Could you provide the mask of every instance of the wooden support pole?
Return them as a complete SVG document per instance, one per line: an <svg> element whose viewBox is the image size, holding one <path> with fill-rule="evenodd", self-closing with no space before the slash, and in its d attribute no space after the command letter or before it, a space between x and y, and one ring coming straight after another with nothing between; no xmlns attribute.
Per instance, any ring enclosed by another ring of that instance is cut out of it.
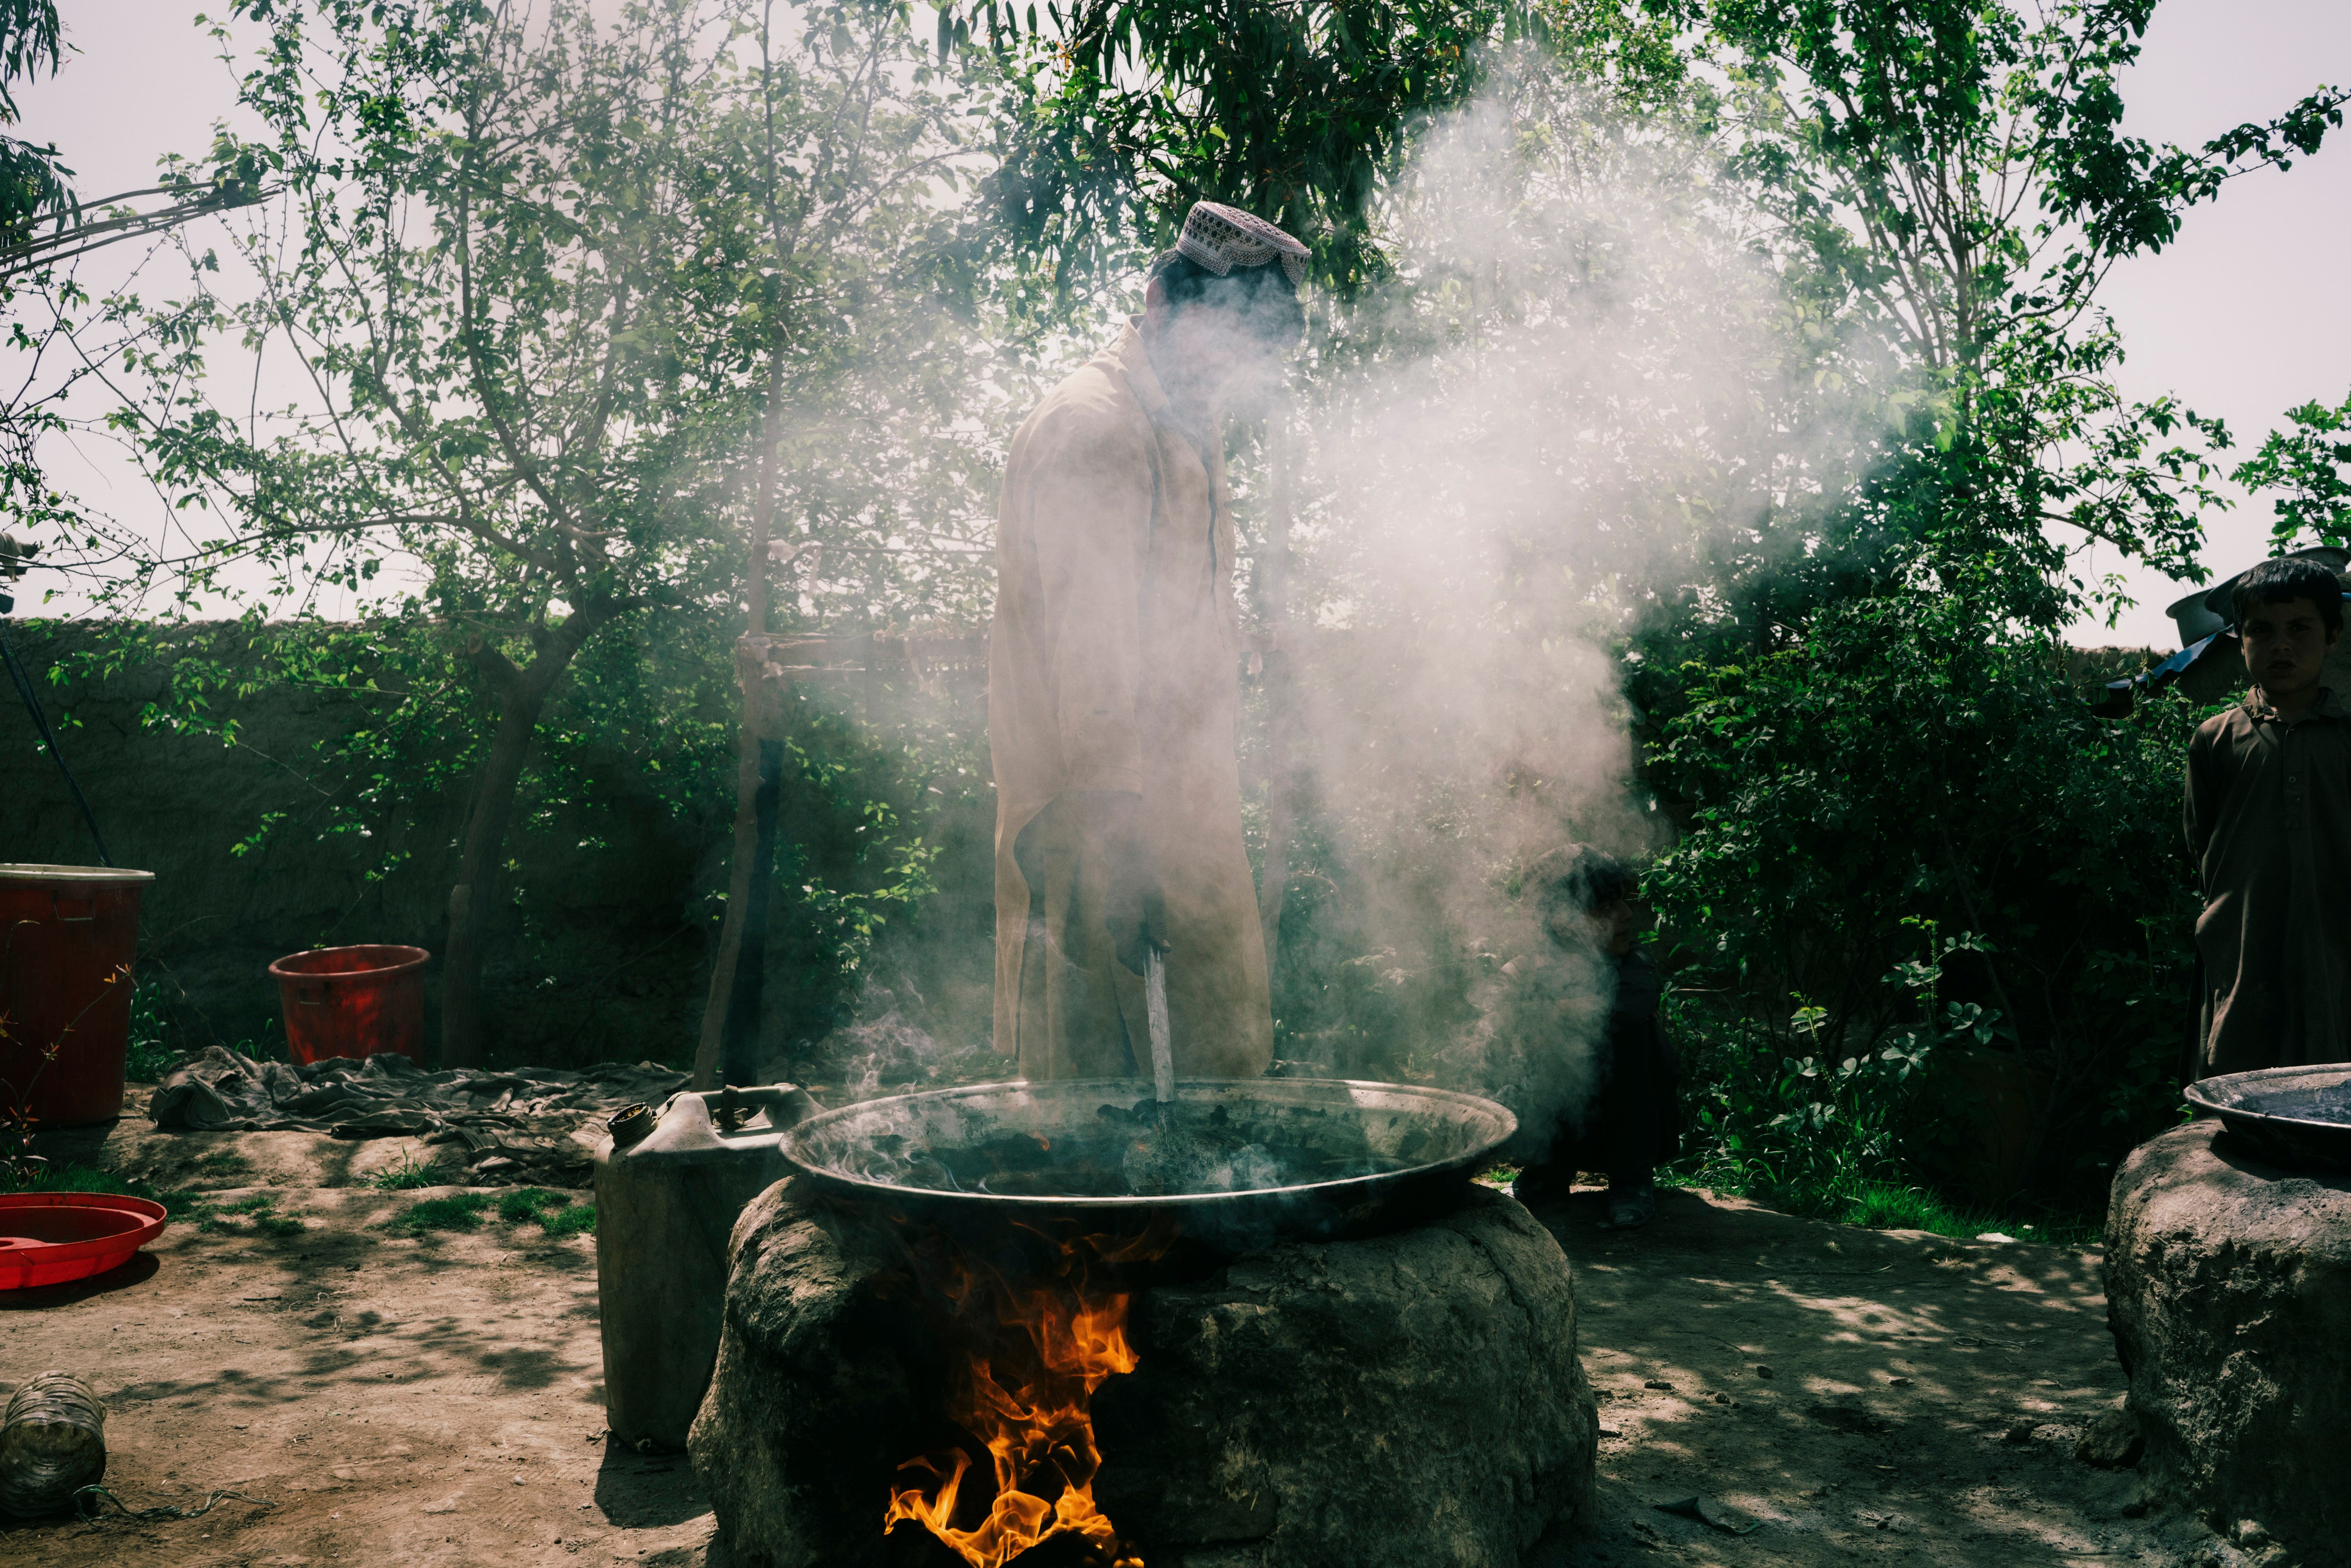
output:
<svg viewBox="0 0 2351 1568"><path fill-rule="evenodd" d="M1269 423L1270 507L1264 556L1258 571L1270 642L1261 667L1268 708L1268 779L1267 835L1259 906L1270 981L1278 957L1293 811L1291 745L1296 706L1288 612L1290 548L1292 517L1291 445L1285 412L1273 414Z"/></svg>
<svg viewBox="0 0 2351 1568"><path fill-rule="evenodd" d="M747 1017L755 1040L763 978L764 933L775 838L780 742L771 744L768 734L768 566L781 434L783 359L779 349L771 353L768 394L747 572L747 632L737 644L737 672L743 700L739 741L737 818L728 899L695 1055L691 1087L700 1092L719 1088L721 1071L747 1067L749 1052L739 1040L728 1050L730 1024Z"/></svg>
<svg viewBox="0 0 2351 1568"><path fill-rule="evenodd" d="M759 1081L758 1051L765 973L765 936L768 923L778 839L778 816L785 748L781 739L761 737L754 791L752 852L742 930L726 999L719 1057L722 1084L749 1084Z"/></svg>
<svg viewBox="0 0 2351 1568"><path fill-rule="evenodd" d="M747 1041L756 1041L764 974L764 938L775 850L782 742L767 738L767 710L772 701L766 674L768 638L746 636L737 644L737 677L745 697L737 773L737 803L727 903L697 1046L691 1087L699 1091L717 1090L725 1082L746 1082L756 1070Z"/></svg>

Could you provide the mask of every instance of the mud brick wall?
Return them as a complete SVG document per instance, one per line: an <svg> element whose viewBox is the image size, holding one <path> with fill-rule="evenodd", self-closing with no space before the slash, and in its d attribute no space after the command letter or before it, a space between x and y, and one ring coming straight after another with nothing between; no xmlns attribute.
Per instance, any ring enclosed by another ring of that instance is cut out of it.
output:
<svg viewBox="0 0 2351 1568"><path fill-rule="evenodd" d="M117 863L155 873L142 913L142 977L166 981L172 1042L277 1040L277 995L265 967L275 957L309 946L369 942L413 943L437 954L427 985L427 1040L437 1040L437 960L465 801L461 792L416 803L365 837L323 833L326 793L349 784L320 763L317 746L350 720L347 698L277 685L221 700L241 727L238 744L141 725L141 712L165 692L161 669L135 669L112 681L50 683L47 674L105 634L103 628L15 622L9 640L30 673ZM548 1061L674 1055L691 1046L706 978L705 891L723 884L728 822L675 822L617 761L595 775L594 853L575 849L584 832L517 833L508 841L526 889L560 888L505 919L487 972L499 1059ZM0 706L0 861L96 864L93 843L66 788L12 690ZM235 852L274 811L287 820L247 852ZM408 858L381 881L367 876L387 849ZM228 638L234 627L203 626L189 635Z"/></svg>

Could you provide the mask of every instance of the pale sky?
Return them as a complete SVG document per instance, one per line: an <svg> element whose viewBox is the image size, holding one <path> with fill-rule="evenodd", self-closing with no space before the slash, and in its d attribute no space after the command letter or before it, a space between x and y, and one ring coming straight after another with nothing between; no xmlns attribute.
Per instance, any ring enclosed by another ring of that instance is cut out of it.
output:
<svg viewBox="0 0 2351 1568"><path fill-rule="evenodd" d="M2351 256L2351 131L2336 130L2317 156L2282 174L2267 172L2231 182L2216 203L2190 213L2179 245L2119 266L2101 291L2128 353L2119 382L2126 396L2146 399L2170 391L2200 413L2223 418L2246 455L2290 408L2316 399L2336 406L2351 392L2351 291L2345 287L2345 256ZM2343 0L2167 0L2153 15L2139 67L2123 85L2129 133L2192 146L2245 120L2267 120L2321 84L2351 86L2351 6ZM2097 626L2079 629L2075 641L2176 648L2178 637L2162 607L2190 590L2144 569L2127 576L2139 605L2113 634ZM2268 555L2269 507L2264 499L2208 519L2204 563L2219 580ZM2117 565L2112 551L2101 553L2101 571Z"/></svg>
<svg viewBox="0 0 2351 1568"><path fill-rule="evenodd" d="M2343 286L2344 257L2351 255L2351 131L2338 131L2323 152L2283 175L2266 173L2232 183L2218 204L2192 213L2178 246L2116 268L2102 296L2121 328L2127 353L2121 385L2135 399L2175 392L2198 411L2223 418L2247 451L2294 405L2315 399L2336 403L2351 392L2351 292ZM207 6L184 0L61 0L69 41L80 50L57 78L19 89L23 136L58 142L85 197L149 184L161 151L201 152L234 100L235 78L193 19ZM2141 65L2123 85L2130 133L2194 145L2243 120L2268 118L2321 83L2351 83L2351 5L2342 0L2168 0L2155 12ZM2173 648L2178 641L2162 608L2188 590L2143 569L2126 575L2139 603L2116 632L2084 625L2074 640ZM107 509L131 516L156 507L118 462L49 453L52 477ZM2265 502L2210 518L2205 563L2222 577L2267 554ZM2100 572L2121 564L2110 551L2094 559Z"/></svg>

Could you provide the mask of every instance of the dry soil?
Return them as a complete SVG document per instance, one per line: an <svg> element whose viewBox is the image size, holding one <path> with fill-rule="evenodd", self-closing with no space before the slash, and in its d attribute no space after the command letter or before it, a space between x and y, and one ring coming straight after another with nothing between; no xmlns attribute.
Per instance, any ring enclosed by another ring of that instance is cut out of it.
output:
<svg viewBox="0 0 2351 1568"><path fill-rule="evenodd" d="M219 1202L266 1189L307 1228L286 1238L171 1228L140 1261L99 1281L0 1295L0 1389L52 1366L81 1372L109 1404L110 1487L131 1508L194 1504L216 1488L245 1493L193 1521L0 1523L0 1563L213 1565L703 1564L712 1521L684 1458L631 1452L603 1435L592 1241L486 1219L479 1232L417 1240L383 1225L424 1193L381 1193L354 1184L370 1170L429 1153L393 1143L356 1146L301 1134L158 1135L134 1116L80 1152L171 1186L210 1183ZM1584 1362L1602 1399L1601 1519L1570 1565L1940 1563L1981 1568L2057 1563L2226 1564L2259 1562L2179 1515L2142 1506L2136 1475L2092 1469L2073 1456L2078 1431L2122 1391L2104 1318L2096 1252L1837 1228L1696 1192L1673 1192L1649 1230L1602 1229L1596 1193L1542 1209L1577 1270ZM1703 1495L1761 1521L1743 1536L1656 1506Z"/></svg>
<svg viewBox="0 0 2351 1568"><path fill-rule="evenodd" d="M181 1568L320 1564L701 1564L709 1513L683 1456L640 1455L604 1437L592 1237L549 1239L538 1226L485 1218L478 1232L412 1238L383 1228L411 1204L456 1188L387 1193L337 1183L434 1152L393 1139L358 1145L303 1133L159 1134L132 1116L92 1156L168 1186L203 1186L221 1207L259 1191L307 1227L299 1235L209 1234L175 1223L131 1266L79 1284L0 1293L0 1393L39 1370L66 1367L89 1378L109 1407L107 1486L132 1509L199 1503L212 1490L231 1489L275 1506L225 1500L202 1517L183 1521L0 1523L0 1563L72 1567L144 1563Z"/></svg>
<svg viewBox="0 0 2351 1568"><path fill-rule="evenodd" d="M2230 1565L2276 1561L2274 1549L2241 1552L2194 1520L2146 1502L2136 1473L2096 1469L2074 1457L2082 1429L2119 1400L2125 1384L2105 1323L2098 1252L2017 1242L1951 1240L1916 1231L1876 1232L1793 1218L1703 1192L1664 1192L1653 1228L1622 1232L1604 1228L1602 1194L1592 1190L1536 1210L1559 1237L1576 1273L1582 1354L1601 1402L1600 1526L1567 1561L1580 1568L1664 1562L1727 1566L1888 1563L1996 1568L2057 1563ZM1728 1503L1758 1523L1743 1535L1661 1507L1698 1497Z"/></svg>

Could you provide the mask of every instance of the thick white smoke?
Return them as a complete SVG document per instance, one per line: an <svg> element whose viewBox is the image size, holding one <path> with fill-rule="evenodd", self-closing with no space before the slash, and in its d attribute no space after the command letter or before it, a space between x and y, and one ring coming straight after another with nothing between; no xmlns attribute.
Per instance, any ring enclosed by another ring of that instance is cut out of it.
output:
<svg viewBox="0 0 2351 1568"><path fill-rule="evenodd" d="M1626 634L1663 603L1706 613L1706 585L1731 566L1803 548L1800 529L1782 521L1838 480L1822 464L1855 448L1847 434L1872 376L1842 344L1813 331L1780 274L1728 214L1753 209L1717 199L1708 152L1667 125L1634 121L1548 74L1502 72L1486 99L1431 129L1384 211L1396 276L1344 312L1301 381L1302 617L1311 619L1302 727L1319 803L1343 824L1364 936L1405 975L1439 974L1468 1008L1428 1007L1416 1019L1439 1076L1508 1103L1526 1125L1516 1154L1531 1157L1592 1088L1591 1051L1604 1030L1615 971L1596 948L1562 950L1540 931L1515 873L1546 849L1576 839L1629 857L1661 847L1668 829L1632 784L1635 717L1624 695Z"/></svg>

